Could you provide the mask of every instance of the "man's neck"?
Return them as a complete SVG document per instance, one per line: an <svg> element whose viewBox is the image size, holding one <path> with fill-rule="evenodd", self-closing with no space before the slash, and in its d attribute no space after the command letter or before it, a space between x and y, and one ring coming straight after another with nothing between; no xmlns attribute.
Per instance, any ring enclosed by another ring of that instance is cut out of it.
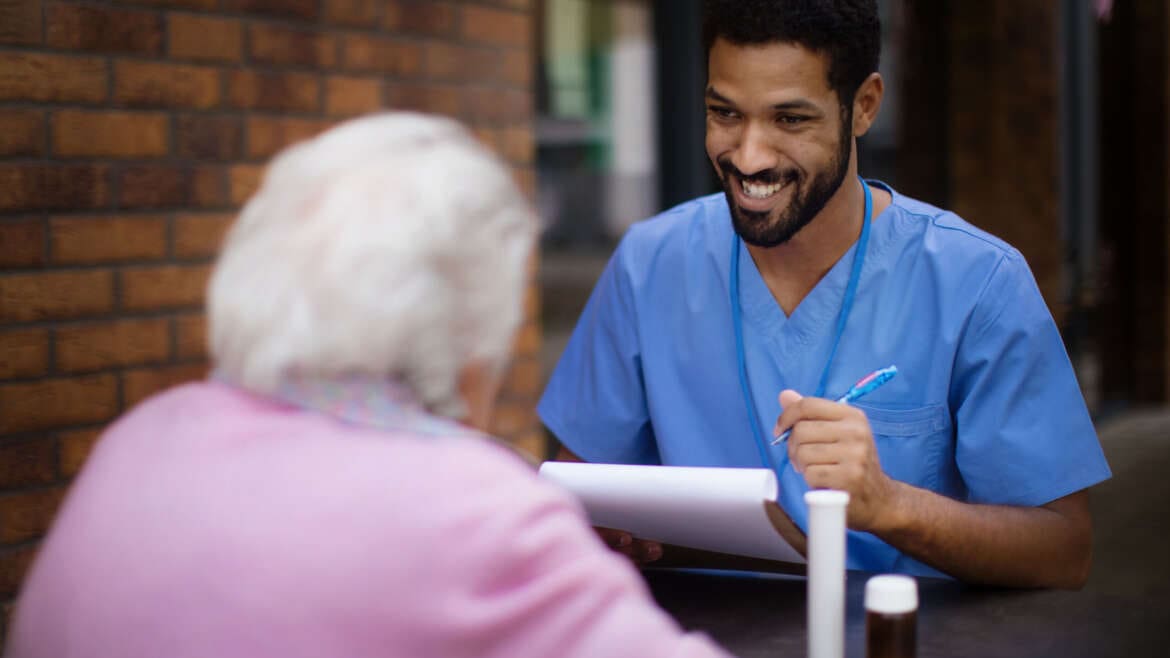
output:
<svg viewBox="0 0 1170 658"><path fill-rule="evenodd" d="M864 208L864 192L855 174L851 171L835 194L813 220L786 243L769 248L746 245L768 288L787 316L791 314L807 295L858 239L862 228ZM873 217L877 216L890 202L889 195L880 189L874 195Z"/></svg>

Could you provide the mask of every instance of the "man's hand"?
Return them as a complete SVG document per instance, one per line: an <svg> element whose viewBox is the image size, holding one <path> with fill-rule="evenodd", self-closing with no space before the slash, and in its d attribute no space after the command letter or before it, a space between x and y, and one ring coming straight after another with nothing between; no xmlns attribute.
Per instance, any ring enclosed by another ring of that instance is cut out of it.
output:
<svg viewBox="0 0 1170 658"><path fill-rule="evenodd" d="M658 560L662 555L662 547L660 543L646 540L635 539L630 533L622 530L598 527L593 528L605 544L614 550L627 556L636 564L640 566ZM584 462L581 458L561 444L556 458L558 461L575 462Z"/></svg>
<svg viewBox="0 0 1170 658"><path fill-rule="evenodd" d="M895 483L882 471L871 428L864 413L857 408L820 398L804 397L792 390L785 390L779 396L783 411L774 428L774 437L792 427L787 443L789 459L811 488L828 488L847 491L850 495L847 517L848 526L856 530L873 532L880 528L892 510L897 491Z"/></svg>
<svg viewBox="0 0 1170 658"><path fill-rule="evenodd" d="M662 548L660 543L646 540L636 539L628 532L609 528L595 527L594 529L606 545L612 549L626 556L639 566L651 563L662 557Z"/></svg>

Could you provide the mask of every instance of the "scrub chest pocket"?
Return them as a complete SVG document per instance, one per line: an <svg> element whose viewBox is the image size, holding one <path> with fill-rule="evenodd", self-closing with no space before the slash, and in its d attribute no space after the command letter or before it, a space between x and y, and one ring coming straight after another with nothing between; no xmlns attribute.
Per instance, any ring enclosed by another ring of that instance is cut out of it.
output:
<svg viewBox="0 0 1170 658"><path fill-rule="evenodd" d="M899 408L856 402L852 405L862 410L866 415L873 433L883 471L892 478L918 487L937 490L944 465L953 462L952 425L949 411L945 403L915 408Z"/></svg>

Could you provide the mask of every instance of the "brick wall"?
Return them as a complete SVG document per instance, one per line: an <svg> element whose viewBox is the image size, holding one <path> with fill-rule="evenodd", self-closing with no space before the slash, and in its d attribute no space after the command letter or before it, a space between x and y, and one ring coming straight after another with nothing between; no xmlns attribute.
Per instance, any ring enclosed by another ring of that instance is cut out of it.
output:
<svg viewBox="0 0 1170 658"><path fill-rule="evenodd" d="M284 145L322 131L338 119L384 108L409 108L457 116L512 163L525 190L534 188L531 92L532 0L136 0L106 1L0 0L0 604L8 611L23 574L66 488L105 423L159 389L206 374L203 288L222 232L257 183L264 161ZM497 431L536 455L542 452L542 438L532 409L540 386L538 300L530 290L518 352L497 413Z"/></svg>

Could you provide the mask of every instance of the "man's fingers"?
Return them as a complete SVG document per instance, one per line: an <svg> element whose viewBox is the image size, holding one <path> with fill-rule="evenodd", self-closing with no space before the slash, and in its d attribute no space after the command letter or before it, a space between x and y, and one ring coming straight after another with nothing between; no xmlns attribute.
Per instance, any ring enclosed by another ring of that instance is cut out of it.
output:
<svg viewBox="0 0 1170 658"><path fill-rule="evenodd" d="M631 534L625 531L610 528L598 527L593 528L605 544L614 549L619 549L632 546L633 538Z"/></svg>
<svg viewBox="0 0 1170 658"><path fill-rule="evenodd" d="M639 554L636 559L642 564L654 562L662 557L662 548L660 543L651 541L638 540L634 543L638 544Z"/></svg>
<svg viewBox="0 0 1170 658"><path fill-rule="evenodd" d="M817 464L808 466L803 473L805 479L810 488L815 489L835 489L848 490L843 486L841 474L841 468L839 464Z"/></svg>
<svg viewBox="0 0 1170 658"><path fill-rule="evenodd" d="M814 420L802 420L794 427L789 439L791 452L791 446L798 446L802 444L823 443L838 443L847 437L843 433L849 430L838 421Z"/></svg>
<svg viewBox="0 0 1170 658"><path fill-rule="evenodd" d="M812 420L822 420L831 421L844 419L855 413L861 414L860 410L822 398L808 397L802 397L794 391L786 390L780 394L780 400L782 411L773 429L773 436L777 436L797 424Z"/></svg>
<svg viewBox="0 0 1170 658"><path fill-rule="evenodd" d="M635 539L629 532L617 529L601 527L594 527L595 531L605 544L615 551L624 555L637 564L645 564L658 560L662 555L662 548L660 543L654 541Z"/></svg>
<svg viewBox="0 0 1170 658"><path fill-rule="evenodd" d="M810 466L839 464L842 460L841 451L835 443L802 443L798 444L792 443L789 447L789 458L798 472L804 473Z"/></svg>

